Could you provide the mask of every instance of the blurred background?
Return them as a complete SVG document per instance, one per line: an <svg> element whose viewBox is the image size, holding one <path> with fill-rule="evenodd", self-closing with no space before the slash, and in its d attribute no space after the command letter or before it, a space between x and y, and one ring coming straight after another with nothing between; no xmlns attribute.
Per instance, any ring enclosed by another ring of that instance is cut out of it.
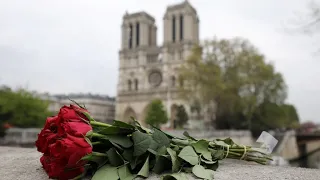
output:
<svg viewBox="0 0 320 180"><path fill-rule="evenodd" d="M230 137L237 143L252 145L263 131L269 132L279 141L272 153L274 160L271 164L281 166L295 166L320 169L320 122L319 118L320 86L317 79L320 74L318 57L319 59L320 2L315 1L285 0L281 1L227 0L166 0L158 1L136 0L102 1L70 0L43 1L39 0L0 0L0 145L5 146L34 147L34 142L47 117L56 115L63 105L73 104L72 100L84 105L96 120L109 123L116 119L130 123L130 117L134 117L144 125L154 125L179 136L186 130L194 137L208 139Z"/></svg>

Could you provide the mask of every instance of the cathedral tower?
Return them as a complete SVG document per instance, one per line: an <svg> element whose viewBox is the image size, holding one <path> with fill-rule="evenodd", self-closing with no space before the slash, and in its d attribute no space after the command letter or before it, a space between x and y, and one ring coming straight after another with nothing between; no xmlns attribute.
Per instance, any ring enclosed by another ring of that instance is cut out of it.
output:
<svg viewBox="0 0 320 180"><path fill-rule="evenodd" d="M126 50L137 49L145 47L156 46L157 44L156 40L156 35L157 29L155 25L155 19L151 16L145 12L141 12L130 14L129 15L127 11L123 18L122 31L122 35L121 39L122 45L122 50Z"/></svg>
<svg viewBox="0 0 320 180"><path fill-rule="evenodd" d="M116 109L116 119L128 121L130 116L136 117L143 124L148 106L153 99L161 99L165 106L169 116L171 123L167 124L172 127L175 113L178 105L185 104L184 100L179 99L178 92L179 86L183 86L183 81L178 81L178 68L185 62L185 58L188 56L193 45L199 42L199 22L196 10L192 7L187 0L182 3L167 7L163 20L164 26L164 37L163 46L157 46L157 29L155 23L155 19L150 15L145 12L131 13L133 14L126 13L123 18L121 41L121 49L119 52L119 73L117 90ZM189 114L190 109L188 105L185 105L186 110Z"/></svg>
<svg viewBox="0 0 320 180"><path fill-rule="evenodd" d="M199 21L197 13L195 9L191 5L188 1L184 1L183 3L167 7L167 9L163 18L164 28L164 36L163 43L164 52L167 52L170 60L173 61L178 60L183 61L188 56L193 45L199 43Z"/></svg>
<svg viewBox="0 0 320 180"><path fill-rule="evenodd" d="M164 39L163 41L165 46L169 45L178 44L190 44L192 45L199 42L199 21L196 10L194 9L188 1L184 1L183 3L171 6L168 6L164 16L163 18L164 28Z"/></svg>

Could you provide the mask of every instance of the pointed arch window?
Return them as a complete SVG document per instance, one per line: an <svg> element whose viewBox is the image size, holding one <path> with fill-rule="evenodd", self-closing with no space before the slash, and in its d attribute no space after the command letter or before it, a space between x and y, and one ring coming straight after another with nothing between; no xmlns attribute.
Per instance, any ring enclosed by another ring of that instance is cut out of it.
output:
<svg viewBox="0 0 320 180"><path fill-rule="evenodd" d="M129 24L129 40L128 38L129 44L128 42L129 46L129 50L130 49L132 48L133 36L133 25L131 24Z"/></svg>
<svg viewBox="0 0 320 180"><path fill-rule="evenodd" d="M181 14L179 18L180 28L180 33L179 31L180 37L180 41L182 41L184 37L184 18L182 14Z"/></svg>
<svg viewBox="0 0 320 180"><path fill-rule="evenodd" d="M132 89L132 81L130 80L128 80L127 84L128 82L128 90L131 91Z"/></svg>
<svg viewBox="0 0 320 180"><path fill-rule="evenodd" d="M177 17L173 16L172 21L172 41L175 42L176 38L176 18Z"/></svg>
<svg viewBox="0 0 320 180"><path fill-rule="evenodd" d="M138 83L138 79L135 79L134 82L136 92L139 88L138 85L139 85Z"/></svg>
<svg viewBox="0 0 320 180"><path fill-rule="evenodd" d="M138 21L136 24L136 46L138 47L140 43L140 25Z"/></svg>
<svg viewBox="0 0 320 180"><path fill-rule="evenodd" d="M152 27L150 24L148 32L149 33L148 36L148 44L151 45L152 45Z"/></svg>

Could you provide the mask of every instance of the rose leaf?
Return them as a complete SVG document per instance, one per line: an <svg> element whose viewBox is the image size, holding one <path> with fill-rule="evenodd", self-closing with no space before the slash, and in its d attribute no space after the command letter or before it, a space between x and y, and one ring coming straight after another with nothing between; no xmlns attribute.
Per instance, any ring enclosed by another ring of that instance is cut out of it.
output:
<svg viewBox="0 0 320 180"><path fill-rule="evenodd" d="M112 167L109 165L105 165L103 166L96 171L91 180L106 180L104 179L113 180L118 180L119 178L117 171L117 168L116 167Z"/></svg>
<svg viewBox="0 0 320 180"><path fill-rule="evenodd" d="M128 136L118 135L106 135L106 139L113 143L117 144L125 148L130 148L133 144L129 137Z"/></svg>
<svg viewBox="0 0 320 180"><path fill-rule="evenodd" d="M171 158L172 166L172 171L175 172L179 171L180 167L180 161L178 159L176 152L170 148L167 148L167 152L168 152Z"/></svg>
<svg viewBox="0 0 320 180"><path fill-rule="evenodd" d="M213 179L213 171L211 170L206 169L202 166L200 165L196 165L192 168L192 172L196 177L204 179L211 180Z"/></svg>
<svg viewBox="0 0 320 180"><path fill-rule="evenodd" d="M209 142L205 140L201 140L197 141L198 142L192 144L193 147L197 153L202 154L204 158L210 161L212 160L211 152L208 150L209 144Z"/></svg>
<svg viewBox="0 0 320 180"><path fill-rule="evenodd" d="M166 156L160 155L158 155L156 159L155 166L154 164L153 171L158 174L159 174L167 170L171 169L172 165L171 164L170 158L169 160Z"/></svg>
<svg viewBox="0 0 320 180"><path fill-rule="evenodd" d="M109 161L112 166L118 166L123 165L124 161L122 158L122 157L114 148L110 148L107 152L107 154Z"/></svg>
<svg viewBox="0 0 320 180"><path fill-rule="evenodd" d="M191 146L187 146L183 148L180 152L178 156L182 159L191 164L191 165L195 165L199 163L199 158L198 156L194 150Z"/></svg>
<svg viewBox="0 0 320 180"><path fill-rule="evenodd" d="M131 174L131 173L128 167L126 165L124 166L123 166L119 168L118 169L118 175L120 179L121 180L131 180L135 178L135 176Z"/></svg>
<svg viewBox="0 0 320 180"><path fill-rule="evenodd" d="M141 176L147 178L149 175L149 156L148 156L144 164L138 173L138 176Z"/></svg>
<svg viewBox="0 0 320 180"><path fill-rule="evenodd" d="M152 139L150 135L137 131L136 131L132 134L132 138L134 143L134 150L133 155L135 156L139 156L145 153L148 149L151 143Z"/></svg>
<svg viewBox="0 0 320 180"><path fill-rule="evenodd" d="M169 147L170 143L170 139L161 131L157 129L153 129L154 131L152 135L153 140L158 144L158 147L160 147L164 146Z"/></svg>

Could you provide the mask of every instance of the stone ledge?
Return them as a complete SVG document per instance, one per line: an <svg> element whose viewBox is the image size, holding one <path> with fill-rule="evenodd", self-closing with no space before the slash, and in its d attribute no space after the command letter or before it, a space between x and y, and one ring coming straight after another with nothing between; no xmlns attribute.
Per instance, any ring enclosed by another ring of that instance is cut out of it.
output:
<svg viewBox="0 0 320 180"><path fill-rule="evenodd" d="M241 179L250 180L268 180L272 179L279 180L313 180L320 179L320 171L316 169L309 169L288 167L266 166L251 164L245 162L224 160L226 161L221 161L220 166L218 170L215 174L215 180L237 180ZM35 148L24 148L4 147L0 147L0 158L1 162L0 167L0 180L48 180L48 177L42 169L39 160L41 154L37 152ZM151 180L155 180L159 179L159 176L155 175L147 179ZM194 180L194 178L190 176L189 180Z"/></svg>

